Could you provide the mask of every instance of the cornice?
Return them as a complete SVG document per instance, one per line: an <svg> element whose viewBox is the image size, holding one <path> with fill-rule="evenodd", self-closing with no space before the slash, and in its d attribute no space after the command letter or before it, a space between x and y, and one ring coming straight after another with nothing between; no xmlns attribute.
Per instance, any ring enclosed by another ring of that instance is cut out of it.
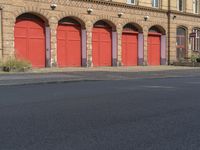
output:
<svg viewBox="0 0 200 150"><path fill-rule="evenodd" d="M84 7L92 7L93 4L97 4L101 5L114 7L118 7L120 11L122 11L126 12L126 8L127 9L143 10L149 12L154 12L165 13L169 15L169 14L173 14L177 15L193 17L199 18L200 16L200 14L195 14L186 12L182 12L174 10L167 10L159 8L155 8L143 6L137 5L132 5L124 3L112 1L104 0L65 0L64 3L60 1L57 1L57 4L69 6L76 6L70 4L74 2L80 2L78 3L84 2L88 3L88 6L82 6ZM27 1L46 3L50 3L50 0L24 0ZM80 5L77 5L77 7L80 7ZM2 9L1 7L0 5L0 9ZM90 5L91 3L91 6Z"/></svg>
<svg viewBox="0 0 200 150"><path fill-rule="evenodd" d="M200 14L196 14L192 13L183 12L172 10L168 13L177 15L186 16L193 17L200 18Z"/></svg>
<svg viewBox="0 0 200 150"><path fill-rule="evenodd" d="M155 12L166 13L169 11L158 8L147 7L138 5L134 5L123 3L110 1L98 0L70 0L73 1L77 1L81 2L79 1L86 2L95 4L99 4L103 5L112 6L124 8L133 9L143 10Z"/></svg>
<svg viewBox="0 0 200 150"><path fill-rule="evenodd" d="M134 5L123 3L111 1L101 0L65 0L64 2L61 1L57 1L58 6L59 4L69 6L72 4L70 3L77 2L87 2L89 4L96 4L109 6L114 7L118 7L122 9L131 9L142 10L154 12L165 13L169 12L166 10L164 10L160 8L155 8L142 6L138 5ZM48 0L24 0L27 1L46 3L50 3L50 1ZM79 5L78 5L79 7L81 6Z"/></svg>

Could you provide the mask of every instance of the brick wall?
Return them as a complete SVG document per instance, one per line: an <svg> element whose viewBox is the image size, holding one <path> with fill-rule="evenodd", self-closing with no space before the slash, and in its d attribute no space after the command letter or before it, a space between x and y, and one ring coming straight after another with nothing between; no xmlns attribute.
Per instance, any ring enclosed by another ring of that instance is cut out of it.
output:
<svg viewBox="0 0 200 150"><path fill-rule="evenodd" d="M49 0L0 0L0 6L2 7L3 13L2 23L3 27L3 48L2 55L5 59L10 56L14 56L14 29L16 18L20 15L24 13L31 13L36 15L42 18L51 29L51 50L52 62L57 62L56 46L56 33L57 25L59 20L65 17L72 17L79 21L86 30L87 32L87 60L89 63L92 59L92 29L95 22L99 20L103 20L109 23L116 30L118 37L118 63L122 62L121 61L121 38L123 26L129 23L137 24L143 29L144 39L144 59L146 64L147 58L147 42L148 32L149 28L155 25L165 30L168 38L168 17L166 8L167 2L163 0L164 5L163 6L164 9L152 9L151 7L129 6L125 4L121 3L109 2L90 2L86 0L80 1L73 1L61 0L57 2L57 7L55 10L51 10ZM200 27L200 18L198 15L186 14L175 12L170 15L170 43L169 47L171 52L168 52L168 42L166 39L166 46L167 54L170 54L170 62L176 61L176 28L179 26L183 26L187 29L189 34L193 27ZM151 6L145 0L141 1L142 5ZM93 12L90 14L86 13L88 8L92 8ZM146 22L143 17L148 15L150 17ZM117 14L122 12L123 14L120 19ZM174 20L173 16L177 16ZM174 1L172 5L175 5Z"/></svg>

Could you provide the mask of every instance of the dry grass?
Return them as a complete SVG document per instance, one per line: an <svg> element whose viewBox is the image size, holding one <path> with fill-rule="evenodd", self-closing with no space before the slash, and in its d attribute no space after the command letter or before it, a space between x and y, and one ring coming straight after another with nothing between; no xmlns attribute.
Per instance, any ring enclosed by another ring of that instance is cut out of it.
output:
<svg viewBox="0 0 200 150"><path fill-rule="evenodd" d="M26 60L22 60L13 58L10 58L5 61L1 62L0 63L0 67L1 67L3 71L8 72L12 71L13 72L23 72L32 68L31 64L27 61Z"/></svg>

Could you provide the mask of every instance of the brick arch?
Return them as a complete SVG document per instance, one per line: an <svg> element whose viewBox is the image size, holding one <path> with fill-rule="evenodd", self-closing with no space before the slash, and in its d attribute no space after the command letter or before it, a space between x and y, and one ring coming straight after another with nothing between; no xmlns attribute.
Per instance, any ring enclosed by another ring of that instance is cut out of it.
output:
<svg viewBox="0 0 200 150"><path fill-rule="evenodd" d="M182 28L186 31L186 35L190 34L189 33L189 27L188 27L185 25L177 25L175 30L176 32L174 33L178 34L176 33L178 28Z"/></svg>
<svg viewBox="0 0 200 150"><path fill-rule="evenodd" d="M66 17L72 18L79 22L81 24L82 28L86 28L86 20L85 16L78 13L72 12L64 12L60 14L57 16L57 22L62 19Z"/></svg>
<svg viewBox="0 0 200 150"><path fill-rule="evenodd" d="M39 17L40 17L48 26L50 17L49 13L44 10L41 9L37 7L24 7L26 8L22 8L14 12L13 13L13 24L15 24L16 18L21 15L27 13L29 13L35 15Z"/></svg>
<svg viewBox="0 0 200 150"><path fill-rule="evenodd" d="M123 27L127 24L131 24L136 26L139 30L139 32L143 32L143 28L144 28L141 22L135 19L129 19L127 20L126 20L120 23L120 27L122 31L123 29Z"/></svg>
<svg viewBox="0 0 200 150"><path fill-rule="evenodd" d="M192 26L191 28L191 32L193 29L200 29L200 26Z"/></svg>
<svg viewBox="0 0 200 150"><path fill-rule="evenodd" d="M163 31L165 35L167 32L167 26L163 25L162 23L158 22L154 23L156 22L151 22L153 23L148 23L147 28L149 30L151 27L155 26L162 30L162 33ZM148 32L149 31L147 31L147 32Z"/></svg>
<svg viewBox="0 0 200 150"><path fill-rule="evenodd" d="M176 29L179 28L185 28L183 29L187 30L189 29L190 28L186 26L188 25L184 25L180 24L179 26L179 23L176 27Z"/></svg>
<svg viewBox="0 0 200 150"><path fill-rule="evenodd" d="M175 30L176 32L175 33L177 36L177 29L180 28L184 29L186 33L186 38L189 34L190 30L189 31L190 28L184 25L177 25ZM192 28L191 29L192 31Z"/></svg>
<svg viewBox="0 0 200 150"><path fill-rule="evenodd" d="M103 16L99 16L94 18L94 20L93 18L91 23L94 25L96 22L101 20L104 21L109 24L112 28L112 30L116 31L117 29L117 22L112 18L108 16L104 15Z"/></svg>
<svg viewBox="0 0 200 150"><path fill-rule="evenodd" d="M129 22L127 23L124 25L123 25L122 29L125 25L129 24L130 24L137 28L139 33L143 33L143 29L142 26L141 26L138 24L134 22Z"/></svg>
<svg viewBox="0 0 200 150"><path fill-rule="evenodd" d="M156 27L160 32L161 33L164 35L166 35L166 29L161 25L155 24L151 26L150 25L148 29L151 29L152 27Z"/></svg>

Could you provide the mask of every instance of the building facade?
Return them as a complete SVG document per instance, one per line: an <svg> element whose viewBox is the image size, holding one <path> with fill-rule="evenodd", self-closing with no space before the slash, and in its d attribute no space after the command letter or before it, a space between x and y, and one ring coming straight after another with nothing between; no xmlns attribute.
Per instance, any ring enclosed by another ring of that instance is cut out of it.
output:
<svg viewBox="0 0 200 150"><path fill-rule="evenodd" d="M172 1L168 0L114 0L110 1L106 0L8 0L0 0L0 60L8 59L10 57L16 57L22 59L26 59L32 63L33 67L49 67L54 66L63 67L86 66L126 66L149 65L165 65L191 58L192 53L200 51L200 23L199 0L176 0Z"/></svg>

